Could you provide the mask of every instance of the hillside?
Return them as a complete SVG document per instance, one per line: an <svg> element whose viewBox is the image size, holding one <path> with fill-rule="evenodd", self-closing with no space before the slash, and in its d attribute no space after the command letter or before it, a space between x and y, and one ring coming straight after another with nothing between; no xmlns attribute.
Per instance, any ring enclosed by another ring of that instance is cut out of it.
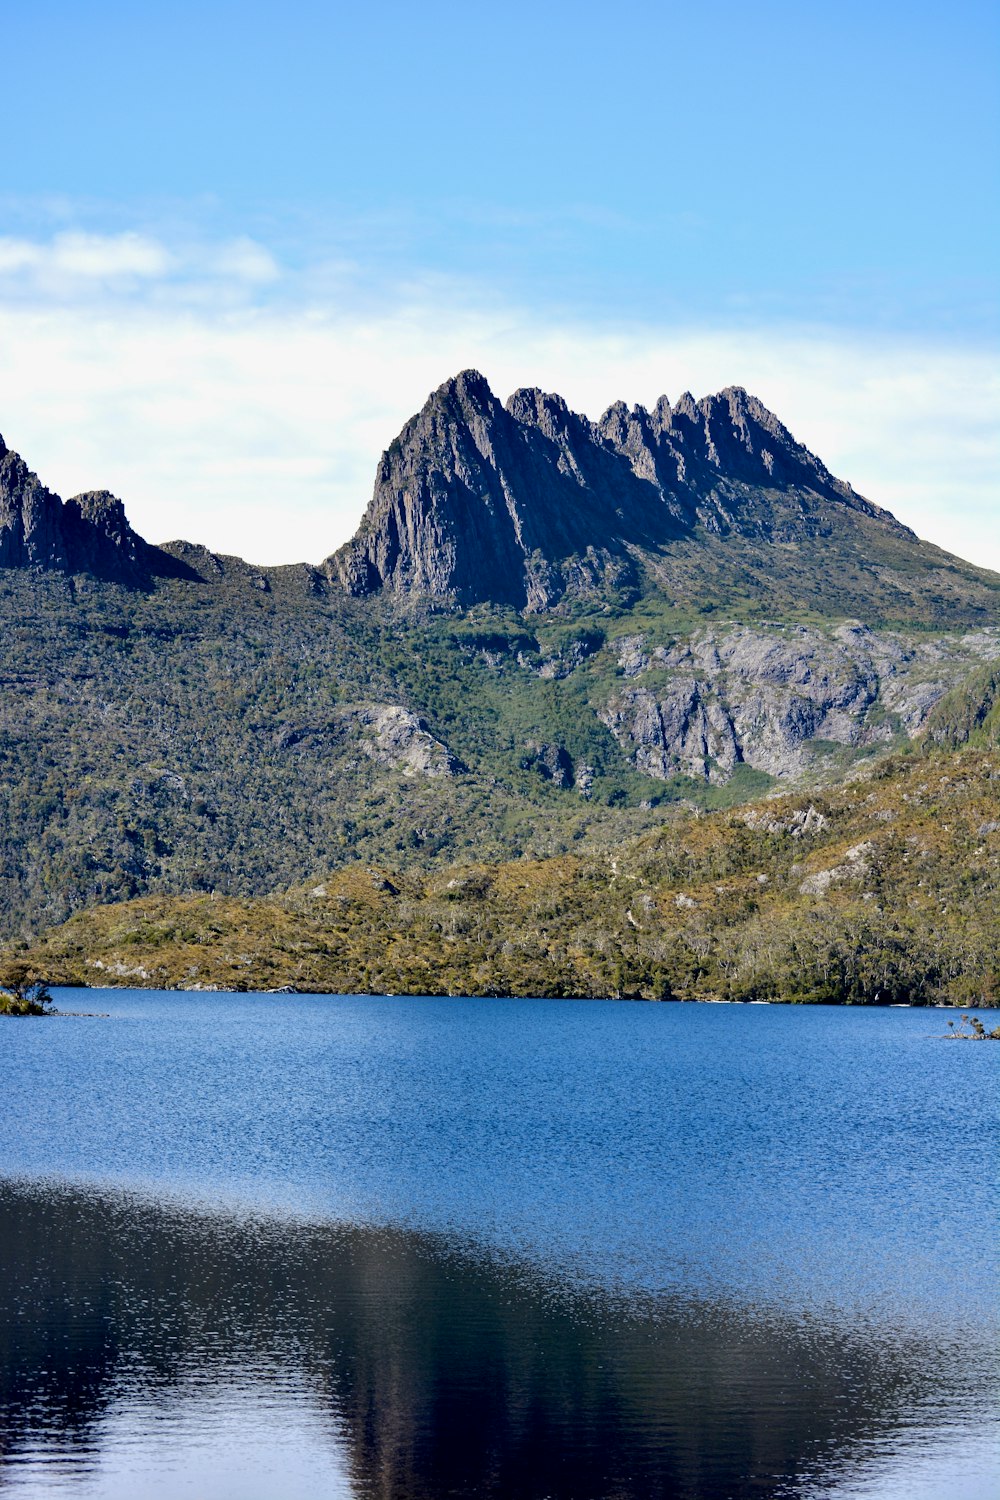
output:
<svg viewBox="0 0 1000 1500"><path fill-rule="evenodd" d="M62 920L81 906L159 891L259 895L351 862L426 869L463 859L535 857L609 845L671 817L678 804L719 808L782 783L817 784L917 733L932 706L997 649L995 632L925 633L868 630L855 624L741 623L663 608L577 620L520 617L494 610L402 616L379 601L313 595L296 572L272 575L264 592L227 563L225 572L195 597L180 580L148 594L12 571L0 576L0 618L3 628L0 709L0 935L29 932Z"/></svg>
<svg viewBox="0 0 1000 1500"><path fill-rule="evenodd" d="M968 750L896 757L834 790L772 799L711 816L678 816L668 825L607 852L501 863L479 862L423 873L354 867L265 900L236 900L220 896L153 897L83 912L29 948L9 947L0 954L0 975L35 973L55 982L154 987L524 995L982 1005L1000 1004L1000 754Z"/></svg>

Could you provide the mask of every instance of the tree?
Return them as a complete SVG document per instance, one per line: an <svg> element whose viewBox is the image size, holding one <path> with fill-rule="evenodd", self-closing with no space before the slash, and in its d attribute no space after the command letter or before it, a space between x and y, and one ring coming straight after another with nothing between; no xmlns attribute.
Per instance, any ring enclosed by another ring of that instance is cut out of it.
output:
<svg viewBox="0 0 1000 1500"><path fill-rule="evenodd" d="M18 977L0 985L0 1015L14 1016L43 1015L51 1013L52 997L46 983L33 977Z"/></svg>

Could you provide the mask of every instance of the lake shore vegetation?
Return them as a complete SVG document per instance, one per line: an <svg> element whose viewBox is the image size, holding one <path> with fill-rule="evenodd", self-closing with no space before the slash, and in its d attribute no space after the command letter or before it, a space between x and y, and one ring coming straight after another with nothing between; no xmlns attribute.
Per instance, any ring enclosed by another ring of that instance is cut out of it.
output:
<svg viewBox="0 0 1000 1500"><path fill-rule="evenodd" d="M48 985L39 980L18 978L15 977L0 985L0 1016L12 1017L37 1016L52 1014L52 999Z"/></svg>
<svg viewBox="0 0 1000 1500"><path fill-rule="evenodd" d="M585 997L994 1007L1000 1004L1000 754L969 748L894 755L838 787L794 793L711 814L690 810L668 826L608 848L539 859L462 863L424 872L352 865L265 898L235 898L219 894L159 895L89 908L30 942L10 942L0 949L0 980L12 971L44 973L51 984L241 990Z"/></svg>

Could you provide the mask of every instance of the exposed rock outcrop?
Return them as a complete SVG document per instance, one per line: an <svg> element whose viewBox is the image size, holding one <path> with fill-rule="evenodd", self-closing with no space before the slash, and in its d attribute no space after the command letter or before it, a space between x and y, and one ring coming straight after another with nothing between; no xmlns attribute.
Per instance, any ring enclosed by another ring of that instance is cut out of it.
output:
<svg viewBox="0 0 1000 1500"><path fill-rule="evenodd" d="M617 403L597 423L571 411L561 396L520 388L502 406L478 371L466 371L439 387L386 451L379 464L373 497L356 537L328 561L328 571L352 594L377 592L472 602L486 600L542 611L566 595L630 595L639 587L642 556L702 528L711 532L765 535L775 541L822 532L825 522L810 510L815 501L831 502L911 537L911 533L836 478L757 400L736 386L697 402L686 393L674 407L663 396L650 411ZM763 493L798 496L791 510L761 502Z"/></svg>
<svg viewBox="0 0 1000 1500"><path fill-rule="evenodd" d="M297 751L308 756L316 756L325 742L332 746L348 743L377 764L413 776L433 778L454 777L466 768L443 742L434 736L423 718L400 704L363 702L338 707L327 722L285 725L275 740L278 752Z"/></svg>
<svg viewBox="0 0 1000 1500"><path fill-rule="evenodd" d="M624 681L599 714L639 771L662 780L681 774L724 784L740 762L777 777L796 777L817 765L817 756L842 748L856 749L888 742L898 735L914 735L933 707L984 651L1000 652L1000 632L979 632L963 638L911 639L848 622L829 632L806 626L733 627L705 630L674 646L650 648L642 634L621 638L612 644Z"/></svg>
<svg viewBox="0 0 1000 1500"><path fill-rule="evenodd" d="M574 786L575 774L572 758L562 744L545 743L529 740L525 746L525 752L520 763L522 769L533 771L547 781L563 789Z"/></svg>
<svg viewBox="0 0 1000 1500"><path fill-rule="evenodd" d="M340 727L348 727L358 735L358 743L363 752L378 764L400 771L405 775L433 778L456 776L465 768L444 743L434 737L423 719L403 706L395 704L370 704L341 710L338 715Z"/></svg>
<svg viewBox="0 0 1000 1500"><path fill-rule="evenodd" d="M19 455L8 450L0 437L0 567L33 567L73 574L82 573L132 587L145 587L156 576L193 576L183 563L144 541L128 524L122 502L106 490L86 492L65 501L44 486Z"/></svg>

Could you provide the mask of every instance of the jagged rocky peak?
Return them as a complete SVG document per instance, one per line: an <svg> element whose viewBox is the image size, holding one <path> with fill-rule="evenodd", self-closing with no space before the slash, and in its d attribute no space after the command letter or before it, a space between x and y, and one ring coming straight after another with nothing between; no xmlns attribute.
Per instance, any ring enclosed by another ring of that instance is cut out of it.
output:
<svg viewBox="0 0 1000 1500"><path fill-rule="evenodd" d="M61 566L64 554L64 541L62 533L62 502L43 485L18 454L8 449L0 436L0 566Z"/></svg>
<svg viewBox="0 0 1000 1500"><path fill-rule="evenodd" d="M652 516L642 518L631 478L613 453L595 439L589 423L540 393L520 392L504 408L478 372L468 370L439 387L384 454L378 467L374 496L355 539L328 561L328 571L355 594L385 589L395 594L487 600L542 609L566 592L564 566L573 566L582 586L631 579L632 565L620 542L606 545L608 505L631 512L614 529L650 541L658 528Z"/></svg>
<svg viewBox="0 0 1000 1500"><path fill-rule="evenodd" d="M359 596L379 591L469 603L487 600L529 609L549 608L566 594L632 596L641 584L644 558L701 529L766 538L774 528L774 494L800 496L782 517L782 526L808 531L808 496L899 525L834 477L759 400L736 386L697 401L686 391L674 405L663 395L650 410L617 402L596 422L571 410L561 396L525 386L501 405L480 372L467 369L438 388L382 456L370 505L355 538L326 562L327 573Z"/></svg>
<svg viewBox="0 0 1000 1500"><path fill-rule="evenodd" d="M106 490L84 492L66 501L45 487L18 454L8 449L0 437L0 566L54 570L71 574L83 573L131 587L146 587L153 576L189 575L190 570L141 538L129 525L122 501Z"/></svg>

